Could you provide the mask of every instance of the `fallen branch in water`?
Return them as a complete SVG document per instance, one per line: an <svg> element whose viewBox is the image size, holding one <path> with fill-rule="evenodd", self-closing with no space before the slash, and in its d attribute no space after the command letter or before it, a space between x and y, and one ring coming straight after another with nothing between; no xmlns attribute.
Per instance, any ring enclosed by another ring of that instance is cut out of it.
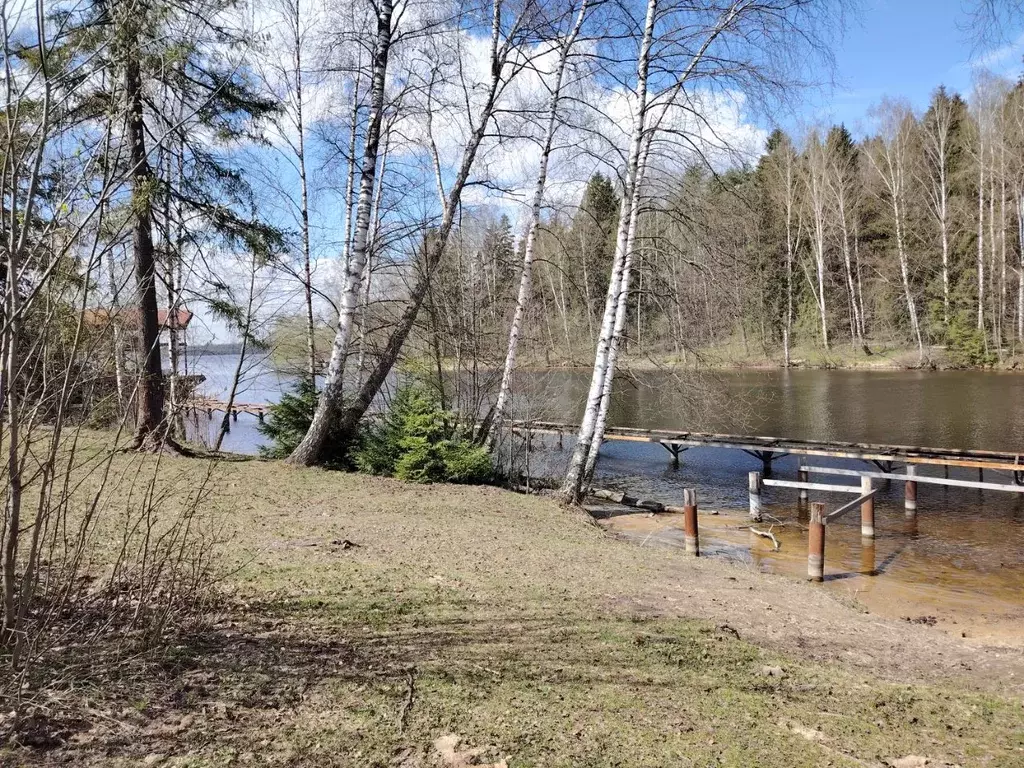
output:
<svg viewBox="0 0 1024 768"><path fill-rule="evenodd" d="M618 504L646 510L657 513L662 513L668 510L666 506L659 502L641 499L630 496L622 492L603 489L592 489L590 495L596 498L606 500Z"/></svg>
<svg viewBox="0 0 1024 768"><path fill-rule="evenodd" d="M747 529L757 535L771 540L774 546L774 550L777 551L780 549L780 544L774 534L769 531L761 531L751 526Z"/></svg>

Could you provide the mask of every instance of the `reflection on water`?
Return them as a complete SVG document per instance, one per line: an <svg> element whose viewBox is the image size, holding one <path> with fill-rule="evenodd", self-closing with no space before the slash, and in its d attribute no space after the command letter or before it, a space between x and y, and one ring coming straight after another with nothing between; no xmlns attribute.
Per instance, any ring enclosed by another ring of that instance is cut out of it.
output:
<svg viewBox="0 0 1024 768"><path fill-rule="evenodd" d="M856 371L784 370L728 372L696 375L659 372L643 374L638 380L618 380L608 421L610 425L767 435L798 438L1024 452L1024 374L970 371ZM573 421L582 413L590 375L572 370L520 376L520 411L534 418Z"/></svg>
<svg viewBox="0 0 1024 768"><path fill-rule="evenodd" d="M989 449L1024 453L1024 376L1011 373L945 372L801 371L755 371L709 375L656 373L618 382L608 421L614 425L942 447ZM1024 641L1024 495L920 485L918 518L908 523L902 505L902 486L881 489L876 501L876 540L871 548L862 547L858 514L852 513L828 528L826 560L828 586L854 595L873 610L914 618L935 616L942 624L1005 637L1005 631ZM673 470L668 452L656 443L610 442L603 447L596 483L673 504L681 504L683 488L696 488L702 509L742 510L747 506L746 474L761 464L736 450L693 448L682 454L680 467ZM774 529L783 547L774 553L770 543L738 528L743 519L702 517L702 553L740 558L755 567L802 577L806 574L806 536L793 489L767 488L765 510L785 524ZM572 422L580 415L590 378L587 372L520 373L516 381L515 408L519 417ZM249 368L237 401L274 403L291 381L261 360ZM237 358L208 355L195 363L196 372L206 375L203 395L226 399ZM560 451L554 439L536 439L530 462L533 473L562 473L571 443ZM650 517L616 518L620 530L633 525L644 537L661 530L657 538L671 542L677 527L680 547L682 520L669 516ZM254 416L240 415L225 443L225 450L254 453L261 440ZM774 463L777 477L794 479L799 461L823 466L864 467L856 461L790 456ZM811 497L834 507L850 497L819 493ZM950 477L976 478L974 471L953 469ZM1007 481L1005 474L987 473L986 480ZM921 473L942 472L931 466Z"/></svg>

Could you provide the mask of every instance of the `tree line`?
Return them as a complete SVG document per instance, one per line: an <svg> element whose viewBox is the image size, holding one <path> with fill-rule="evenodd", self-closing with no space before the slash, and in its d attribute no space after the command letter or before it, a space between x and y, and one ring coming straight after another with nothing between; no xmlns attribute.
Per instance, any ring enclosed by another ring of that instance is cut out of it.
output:
<svg viewBox="0 0 1024 768"><path fill-rule="evenodd" d="M810 346L869 354L877 346L907 347L917 353L906 364L983 365L1012 360L1024 345L1024 119L1022 85L984 76L969 100L938 87L925 111L917 115L905 102L885 101L870 115L876 130L858 142L843 125L813 129L796 138L777 128L768 137L761 158L722 169L698 163L679 170L650 191L639 214L634 254L636 281L627 296L625 342L633 354L680 361L699 358L701 352L728 346L744 357L794 364L793 349ZM553 212L538 228L536 239L536 286L524 344L534 365L579 363L596 344L601 301L607 289L620 194L614 181L599 173L590 178L575 209ZM444 298L430 308L442 318L437 336L424 325L426 348L451 359L493 360L515 296L509 280L521 258L507 218L480 215L466 244L459 243L443 266ZM490 277L465 279L475 271Z"/></svg>

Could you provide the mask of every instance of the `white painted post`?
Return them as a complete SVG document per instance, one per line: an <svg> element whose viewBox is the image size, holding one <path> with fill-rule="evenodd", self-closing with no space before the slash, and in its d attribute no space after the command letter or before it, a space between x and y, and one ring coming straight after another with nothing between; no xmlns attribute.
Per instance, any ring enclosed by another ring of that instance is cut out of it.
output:
<svg viewBox="0 0 1024 768"><path fill-rule="evenodd" d="M762 518L762 503L761 499L762 479L762 473L754 471L749 473L748 481L749 501L750 517L753 522L761 522Z"/></svg>

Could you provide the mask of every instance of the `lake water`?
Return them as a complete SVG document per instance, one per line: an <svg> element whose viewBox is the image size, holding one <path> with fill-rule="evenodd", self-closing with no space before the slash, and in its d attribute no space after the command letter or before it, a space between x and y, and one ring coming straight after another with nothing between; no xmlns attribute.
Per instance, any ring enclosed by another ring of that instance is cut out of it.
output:
<svg viewBox="0 0 1024 768"><path fill-rule="evenodd" d="M911 445L1024 452L1024 375L1012 373L960 372L792 370L705 374L654 372L618 380L609 422L613 425ZM833 588L848 592L877 610L958 627L969 621L972 633L1024 643L1024 495L920 485L917 519L911 523L905 519L899 482L876 497L876 540L869 553L860 540L858 514L850 514L828 529L827 576ZM746 475L761 464L738 450L695 448L683 453L681 466L673 469L669 454L657 443L613 442L604 445L595 483L672 504L681 504L683 488L696 488L702 509L742 510L747 506ZM756 568L803 576L806 572L805 512L796 504L796 490L767 488L765 510L781 522L773 529L783 544L780 552L742 528L742 517L701 518L705 552L739 559ZM589 382L588 372L521 373L516 383L515 409L520 417L571 422L579 419ZM635 536L648 545L681 546L681 519L629 515L612 517L608 525L624 535ZM262 362L252 368L239 402L275 402L290 381ZM530 459L531 474L562 473L571 445L544 438L535 440ZM203 393L225 399L236 358L209 355L194 366L207 377ZM254 452L260 441L254 417L240 415L225 443L227 451ZM794 478L799 461L823 466L864 467L861 462L790 456L774 463L776 477ZM811 497L835 507L849 496L819 493ZM976 478L975 470L952 470L951 477ZM986 473L986 481L1007 482L1006 474Z"/></svg>

